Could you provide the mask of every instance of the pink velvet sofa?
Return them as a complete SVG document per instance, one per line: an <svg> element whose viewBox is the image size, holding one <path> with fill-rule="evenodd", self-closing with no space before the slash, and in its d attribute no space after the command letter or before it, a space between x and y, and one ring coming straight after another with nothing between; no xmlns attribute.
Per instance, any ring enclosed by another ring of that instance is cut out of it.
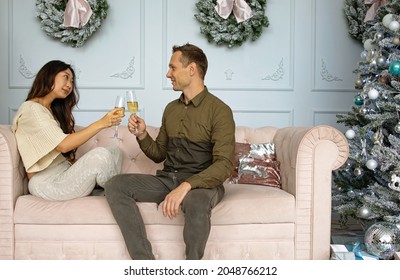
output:
<svg viewBox="0 0 400 280"><path fill-rule="evenodd" d="M348 158L348 143L342 133L332 127L326 126L315 127L290 127L284 128L266 127L260 128L236 127L236 142L260 143L275 142L276 155L281 165L281 189L259 185L230 184L226 182L226 193L222 202L212 212L212 227L205 253L204 259L330 259L331 200L332 170L339 168ZM16 142L9 125L0 125L0 259L129 259L123 239L104 196L90 196L63 202L47 201L30 195L27 190L27 179L16 146ZM184 243L182 237L183 219L182 215L173 220L163 217L160 207L153 203L139 203L146 224L148 235L157 259L184 259ZM133 135L130 134L125 126L121 126L119 132L122 140L119 144L124 154L122 172L154 173L162 165L153 163L141 152ZM114 132L110 129L99 133L78 150L78 156L95 147L110 145L114 141L109 138ZM149 126L148 131L152 136L157 135L159 128Z"/></svg>

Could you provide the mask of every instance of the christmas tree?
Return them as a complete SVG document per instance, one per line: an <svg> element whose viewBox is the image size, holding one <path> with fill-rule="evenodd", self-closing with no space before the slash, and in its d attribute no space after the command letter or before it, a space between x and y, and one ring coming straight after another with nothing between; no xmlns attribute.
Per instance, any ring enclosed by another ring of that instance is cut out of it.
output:
<svg viewBox="0 0 400 280"><path fill-rule="evenodd" d="M357 91L352 109L348 114L337 115L337 122L345 125L348 129L345 133L349 143L350 153L347 163L340 169L334 173L333 204L333 211L337 211L340 215L342 224L346 224L349 217L357 219L362 225L367 226L370 222L385 221L400 223L400 78L400 0L376 1L374 3L381 2L379 6L364 6L369 11L363 11L371 17L358 24L364 30L362 34L357 35L362 41L364 47L356 71L355 87ZM353 9L360 6L360 1L347 1L344 8ZM348 12L344 14L355 14Z"/></svg>

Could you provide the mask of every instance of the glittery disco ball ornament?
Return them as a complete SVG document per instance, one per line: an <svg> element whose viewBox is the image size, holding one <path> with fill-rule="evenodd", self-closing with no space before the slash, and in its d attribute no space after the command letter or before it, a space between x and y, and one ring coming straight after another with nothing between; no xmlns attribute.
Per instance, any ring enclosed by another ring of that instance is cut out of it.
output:
<svg viewBox="0 0 400 280"><path fill-rule="evenodd" d="M365 233L364 240L366 248L369 253L377 256L381 259L388 260L393 259L394 253L400 250L400 230L395 224L387 222L377 222L368 228Z"/></svg>

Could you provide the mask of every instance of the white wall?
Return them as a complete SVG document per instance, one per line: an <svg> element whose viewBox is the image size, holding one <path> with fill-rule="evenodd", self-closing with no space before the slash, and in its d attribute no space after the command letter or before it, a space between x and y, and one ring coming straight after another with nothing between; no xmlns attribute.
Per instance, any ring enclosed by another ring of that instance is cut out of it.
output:
<svg viewBox="0 0 400 280"><path fill-rule="evenodd" d="M197 12L194 0L109 0L109 13L101 28L80 48L73 48L49 37L41 30L39 21L36 17L36 1L16 0L0 0L0 123L10 123L16 110L26 97L34 75L45 62L54 59L60 59L73 64L78 75L77 81L81 97L75 116L78 124L86 125L100 117L113 106L115 97L119 94L124 94L126 89L136 89L143 115L149 125L160 125L162 111L167 102L178 97L179 93L173 92L166 76L172 45L189 42L202 47L209 59L209 70L206 77L206 84L211 91L230 105L234 112L236 124L255 127L262 126L275 126L280 127L328 124L341 128L336 122L336 114L349 111L353 102L355 76L353 72L360 57L361 44L348 36L346 22L343 12L343 0L267 0L267 13L271 26L264 29L262 36L255 42L248 41L240 47L232 49L222 46L218 47L209 43L200 32L200 24L193 16ZM128 78L111 77L127 69L131 62L135 72ZM232 76L227 76L226 71L233 72ZM277 71L281 75L273 76Z"/></svg>

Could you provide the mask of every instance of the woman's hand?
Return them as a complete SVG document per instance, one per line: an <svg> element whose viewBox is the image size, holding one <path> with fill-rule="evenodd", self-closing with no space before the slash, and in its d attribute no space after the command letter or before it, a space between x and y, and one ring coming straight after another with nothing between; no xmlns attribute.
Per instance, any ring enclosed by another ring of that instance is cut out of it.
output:
<svg viewBox="0 0 400 280"><path fill-rule="evenodd" d="M115 126L120 124L123 117L124 117L124 113L123 109L119 108L115 108L109 112L99 120L93 123L87 127L76 132L68 135L56 148L57 151L64 153L68 152L78 147L87 141L97 133L103 129L108 127Z"/></svg>
<svg viewBox="0 0 400 280"><path fill-rule="evenodd" d="M109 112L101 119L97 122L101 122L100 123L103 128L108 128L108 127L120 125L121 122L123 117L125 116L124 114L124 110L120 108L114 108L113 110Z"/></svg>

